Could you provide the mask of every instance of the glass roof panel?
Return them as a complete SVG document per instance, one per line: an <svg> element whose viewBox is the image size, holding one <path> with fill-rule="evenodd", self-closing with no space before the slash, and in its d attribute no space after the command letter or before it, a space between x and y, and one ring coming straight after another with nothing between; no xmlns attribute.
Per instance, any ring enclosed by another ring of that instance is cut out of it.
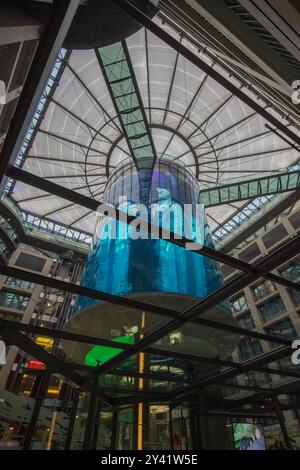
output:
<svg viewBox="0 0 300 470"><path fill-rule="evenodd" d="M265 120L214 80L151 33L143 28L125 40L150 129L158 158L171 159L189 168L198 178L200 189L226 184L236 179L262 177L265 173L286 168L297 160L298 152L264 126ZM23 166L25 170L90 197L102 200L104 187L110 172L121 162L131 157L126 140L123 136L119 119L101 70L97 54L92 50L74 50L66 53L64 67L59 83L45 108L45 113ZM18 182L14 185L13 197L23 209L87 231L93 231L94 219L85 208L80 208L22 183ZM131 143L136 157L152 154L148 136L143 134L145 124L141 123L142 113L138 110L121 116L129 137L135 138ZM108 74L112 81L131 76L121 43L99 50ZM111 85L120 110L136 106L138 102L131 79L116 82ZM207 213L212 229L216 229L246 202L225 205L207 208ZM183 44L233 82L235 78L230 76L203 51L199 51L184 38ZM164 25L170 34L177 35L168 25ZM118 62L117 67L108 65L112 62ZM249 192L249 198L256 195ZM250 94L251 90L242 90Z"/></svg>

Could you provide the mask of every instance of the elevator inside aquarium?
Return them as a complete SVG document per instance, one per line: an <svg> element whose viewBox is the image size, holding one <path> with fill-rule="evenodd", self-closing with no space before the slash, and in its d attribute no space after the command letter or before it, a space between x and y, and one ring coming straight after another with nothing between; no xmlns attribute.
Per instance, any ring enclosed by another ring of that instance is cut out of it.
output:
<svg viewBox="0 0 300 470"><path fill-rule="evenodd" d="M127 223L108 214L99 215L91 250L85 263L81 286L168 309L179 313L190 307L220 287L224 282L217 262L199 253L148 233L147 221L165 229L213 249L212 237L201 201L198 183L191 172L183 166L166 160L156 161L153 167L145 158L138 166L133 162L120 164L111 174L105 189L103 203L128 215L137 217L146 223ZM209 359L227 359L236 347L239 337L229 332L190 322L153 344L150 352L141 352L128 359L116 368L116 374L108 372L100 375L98 381L99 390L109 390L111 397L126 397L126 390L137 390L140 396L147 396L147 392L157 392L163 395L184 387L184 379L198 378L213 371L216 366ZM63 349L69 361L92 367L99 367L124 350L124 344L132 345L171 318L160 314L79 296L72 315L64 327L66 331L118 342L118 347L63 341ZM129 408L120 407L113 412L103 409L98 432L99 448L134 449L145 449L149 448L166 449L193 448L192 437L191 406L183 403L177 408L168 403L145 403L137 398ZM227 300L204 313L200 317L231 325L235 324ZM150 379L153 372L175 377L169 382ZM186 361L184 355L207 358L207 361ZM113 442L104 444L110 434ZM219 388L212 389L210 393L220 393ZM138 373L142 373L150 378L139 378Z"/></svg>

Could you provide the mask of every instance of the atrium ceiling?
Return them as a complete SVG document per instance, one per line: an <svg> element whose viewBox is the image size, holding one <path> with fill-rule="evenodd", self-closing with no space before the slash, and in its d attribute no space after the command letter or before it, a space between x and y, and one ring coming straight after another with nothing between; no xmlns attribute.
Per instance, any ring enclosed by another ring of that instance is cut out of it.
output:
<svg viewBox="0 0 300 470"><path fill-rule="evenodd" d="M189 168L196 177L202 190L244 179L248 180L285 170L297 162L298 150L269 128L265 119L209 76L152 33L143 28L126 39L126 44L158 159L172 160ZM61 51L55 67L57 77L46 84L49 90L46 101L38 106L41 117L34 130L34 138L22 156L21 165L24 170L102 202L104 188L111 173L116 166L132 158L109 90L99 63L97 50L83 50ZM21 209L26 211L87 232L93 233L95 222L94 214L87 209L61 199L21 182L17 182L11 186L11 195ZM249 201L243 201L207 208L207 214L211 228L215 230ZM219 62L204 50L195 51L195 47L185 38L181 38L181 43L194 52L213 69L225 74ZM178 33L158 17L154 21L175 37ZM293 121L289 126L295 133L300 132ZM247 90L253 98L259 100L259 95ZM126 104L131 97L126 95L122 98ZM271 109L270 114L277 114L276 109ZM229 76L238 88L235 78Z"/></svg>

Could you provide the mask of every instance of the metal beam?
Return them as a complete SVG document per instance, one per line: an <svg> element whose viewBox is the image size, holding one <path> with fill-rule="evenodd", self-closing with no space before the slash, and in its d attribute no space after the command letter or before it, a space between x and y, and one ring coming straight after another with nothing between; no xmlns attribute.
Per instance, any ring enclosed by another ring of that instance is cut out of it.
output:
<svg viewBox="0 0 300 470"><path fill-rule="evenodd" d="M3 225L0 225L0 238L5 244L11 253L15 250L17 246L14 240L9 234L9 232L5 229Z"/></svg>
<svg viewBox="0 0 300 470"><path fill-rule="evenodd" d="M70 450L72 439L73 432L76 420L76 416L78 411L78 407L80 390L78 388L74 391L73 395L72 406L70 414L68 429L66 437L64 450Z"/></svg>
<svg viewBox="0 0 300 470"><path fill-rule="evenodd" d="M256 92L259 88L264 95L267 103L277 103L277 109L281 108L283 113L291 114L294 120L297 120L297 113L296 106L291 104L290 97L278 92L283 89L274 79L268 78L262 70L257 68L256 61L249 60L249 56L243 53L222 35L208 22L203 20L199 14L194 10L187 8L187 3L182 0L177 0L175 3L169 0L160 1L160 11L158 15L162 23L166 23L178 34L183 32L194 47L201 50L211 61L217 57L216 61L229 74L233 71L233 77L242 82L242 86L248 86L250 90Z"/></svg>
<svg viewBox="0 0 300 470"><path fill-rule="evenodd" d="M34 155L27 155L26 159L31 159L42 160L47 162L52 165L52 162L69 163L73 165L85 166L92 166L97 167L98 170L100 166L103 166L97 163L85 163L85 161L72 160L68 159L63 159L56 157L52 157L51 155L44 157L46 156Z"/></svg>
<svg viewBox="0 0 300 470"><path fill-rule="evenodd" d="M287 208L291 206L299 199L300 195L300 188L290 194L280 201L279 200L275 206L273 203L269 210L267 206L263 214L259 217L255 217L254 220L247 220L247 224L245 228L247 227L247 234L252 235L250 234L254 233L268 222L281 213ZM219 239L217 244L218 248L225 252L228 252L241 243L245 238L245 232L242 228L245 221L245 219L240 222L240 224L236 223L232 229L227 231L228 235L226 235ZM232 217L223 223L224 226L232 220ZM222 228L221 227L216 230L218 231ZM214 231L213 233L213 239L214 237Z"/></svg>
<svg viewBox="0 0 300 470"><path fill-rule="evenodd" d="M177 66L179 57L179 53L177 52L174 63L173 67L172 76L170 82L169 90L168 92L167 99L165 107L165 110L163 118L163 124L161 125L165 125L165 123L167 115L169 108L170 100L172 92L173 86L174 81L177 69ZM165 149L162 154L163 156L165 153L166 149Z"/></svg>
<svg viewBox="0 0 300 470"><path fill-rule="evenodd" d="M300 137L298 136L286 126L283 122L276 118L241 90L228 80L215 69L213 69L202 59L165 31L158 25L148 18L140 11L126 1L122 0L109 0L114 4L124 11L133 18L174 49L184 56L184 57L206 73L231 93L238 97L243 102L251 108L287 136L294 142L300 145Z"/></svg>
<svg viewBox="0 0 300 470"><path fill-rule="evenodd" d="M41 96L39 104L34 114L26 134L19 153L16 162L16 166L23 167L24 164L29 152L32 147L35 137L47 111L50 101L58 85L65 67L65 60L70 56L70 51L61 50L57 58L54 66L50 75L49 74L48 82ZM9 187L9 194L13 193L16 181ZM53 83L50 87L49 82Z"/></svg>
<svg viewBox="0 0 300 470"><path fill-rule="evenodd" d="M227 157L223 158L218 158L218 163L223 163L229 161L229 162L242 159L243 161L248 158L252 160L253 160L253 157L260 156L265 156L270 154L275 155L278 153L282 153L290 150L290 147L287 147L283 148L277 148L273 150L264 151L260 152L255 152L247 154L243 154L238 156ZM257 168L256 170L244 170L245 172L249 171L249 172L253 171L257 172ZM281 171L283 170L277 169L275 170L270 170L276 172ZM200 163L200 165L207 165L207 163ZM224 170L223 169L224 173L228 173L228 170ZM267 172L269 170L264 170L262 171ZM238 172L241 173L240 169ZM246 160L245 163L247 162L248 163ZM234 172L233 169L232 172ZM237 172L237 170L234 171Z"/></svg>
<svg viewBox="0 0 300 470"><path fill-rule="evenodd" d="M94 211L100 212L102 204L95 200L69 189L37 176L18 168L11 166L8 170L7 174L13 178L48 192L52 194L65 199ZM238 259L217 251L206 246L202 246L195 250L196 253L204 255L242 271L249 272L252 270L252 266ZM148 233L157 233L160 237L164 236L169 242L185 248L186 244L192 241L184 238L181 239L175 238L174 234L148 223ZM123 213L117 210L115 211L116 219L120 219L128 223L138 219L134 217L121 214ZM275 281L274 275L271 275L273 281L286 285L286 281L277 276ZM269 274L265 273L263 277L269 278ZM295 290L299 290L299 286L295 285Z"/></svg>
<svg viewBox="0 0 300 470"><path fill-rule="evenodd" d="M68 138L63 134L57 134L48 130L46 130L39 128L38 131L40 133L46 135L51 138L55 140L60 140L68 143L74 146L80 147L82 151L82 154L85 155L82 149L86 149L88 151L92 150L96 154L100 157L101 156L107 157L107 155L103 153L100 153L98 149L94 148L90 145L87 145Z"/></svg>
<svg viewBox="0 0 300 470"><path fill-rule="evenodd" d="M211 374L199 381L197 385L193 385L185 388L184 390L174 393L170 399L175 400L181 399L187 395L193 393L199 389L204 388L216 383L232 378L255 368L275 361L287 356L291 354L293 350L290 346L282 346L264 354L258 356L242 363L238 371L235 369L230 367L221 371L218 371Z"/></svg>
<svg viewBox="0 0 300 470"><path fill-rule="evenodd" d="M84 89L96 105L98 105L102 113L106 116L107 120L108 121L105 120L106 124L112 122L112 124L109 124L112 128L113 126L116 131L121 133L121 129L117 123L115 123L115 120L109 115L107 111L101 104L93 94L86 84L84 83L80 77L76 72L71 66L68 62L67 66L74 76ZM108 137L106 135L105 139L106 139L112 143Z"/></svg>
<svg viewBox="0 0 300 470"><path fill-rule="evenodd" d="M39 378L40 381L38 390L37 395L35 398L32 414L26 433L25 438L23 444L22 450L28 450L31 448L32 440L34 436L38 419L44 398L46 394L48 388L50 376L48 371L44 371Z"/></svg>
<svg viewBox="0 0 300 470"><path fill-rule="evenodd" d="M33 357L44 363L50 369L64 376L78 386L82 386L85 382L82 376L71 370L64 369L64 362L46 351L44 348L38 345L31 339L23 334L19 331L4 328L0 326L0 333L1 335L9 345L16 345L20 350L24 351ZM110 397L104 393L100 393L100 398L104 401L106 405L110 406L112 405L112 401ZM89 383L87 388L85 384L87 390L91 389Z"/></svg>
<svg viewBox="0 0 300 470"><path fill-rule="evenodd" d="M208 77L209 76L205 75L204 76L201 82L193 96L184 113L181 117L179 122L174 130L170 128L169 129L171 133L173 131L172 135L164 149L162 153L160 158L163 158L167 150L175 136L178 135L182 140L183 136L179 133L179 129L187 118L188 114L193 106L195 101L200 94L202 89L204 86ZM198 178L199 172L198 165L198 161L195 152L196 146L194 149L190 142L190 136L189 138L184 139L186 143L190 148L191 152L194 156L196 168L196 178ZM181 155L174 160L176 160L182 157ZM160 127L164 128L164 124Z"/></svg>
<svg viewBox="0 0 300 470"><path fill-rule="evenodd" d="M150 76L149 61L149 57L148 38L147 32L146 28L144 32L145 34L145 50L146 60L147 80L147 92L148 98L149 118L149 124L151 124L151 102L150 83Z"/></svg>
<svg viewBox="0 0 300 470"><path fill-rule="evenodd" d="M44 349L38 345L31 339L23 334L19 331L10 329L3 328L1 324L0 331L1 335L9 345L16 345L21 350L26 352L37 359L44 363L50 368L54 370L58 373L63 373L63 361L55 357L49 353ZM64 375L77 385L81 385L82 381L82 377L74 371L69 371Z"/></svg>
<svg viewBox="0 0 300 470"><path fill-rule="evenodd" d="M167 317L174 318L178 317L178 312L167 309L163 307L155 306L150 304L132 300L127 298L105 293L63 281L20 269L0 264L0 274L24 280L45 286L65 291L99 300L110 302L116 304L138 309L149 312L161 314ZM237 326L231 326L211 320L202 318L197 318L192 321L197 324L225 331L229 331L238 335L245 336L267 341L270 341L270 336L257 332L241 328ZM175 351L166 351L155 348L151 352L163 355L183 358L188 360L201 361L201 357L188 355L180 355ZM276 337L272 337L272 341L278 344L290 345L290 341ZM92 342L86 337L84 337L87 343ZM205 358L206 362L210 362L210 359ZM22 328L27 328L23 323ZM109 344L112 348L116 345ZM98 341L94 338L94 344ZM98 340L101 341L106 341L106 345L108 340ZM61 331L59 336L63 337ZM128 349L125 345L123 349ZM56 334L53 330L52 335Z"/></svg>
<svg viewBox="0 0 300 470"><path fill-rule="evenodd" d="M207 125L211 118L216 118L218 112L231 101L234 96L235 95L231 94L223 101L221 101L221 103L206 117L204 121L202 121L200 125L191 133L189 134L187 138L189 139L194 136L196 137L195 134L202 128L206 129Z"/></svg>
<svg viewBox="0 0 300 470"><path fill-rule="evenodd" d="M281 382L277 382L267 390L265 391L261 390L256 393L240 398L233 400L230 404L230 408L237 407L241 407L246 404L253 403L264 400L270 398L270 395L298 395L300 388L300 381L291 381L283 383Z"/></svg>
<svg viewBox="0 0 300 470"><path fill-rule="evenodd" d="M236 13L229 7L220 0L215 0L213 3L208 0L186 0L189 5L227 39L233 43L240 50L256 63L269 77L278 83L281 87L282 92L288 93L289 87L296 76L296 72L269 43L260 36L255 29L251 27L255 18L250 19L249 23ZM254 26L259 26L262 32L268 33L269 32L262 24L258 22L260 24ZM245 16L251 17L248 10L244 8ZM243 7L239 4L239 10Z"/></svg>
<svg viewBox="0 0 300 470"><path fill-rule="evenodd" d="M90 393L89 399L89 403L87 417L85 429L83 446L83 450L92 450L93 446L93 442L94 434L96 427L97 412L98 408L97 404L98 400L98 381L95 376Z"/></svg>
<svg viewBox="0 0 300 470"><path fill-rule="evenodd" d="M101 374L108 371L113 368L118 366L133 355L141 351L147 347L170 333L178 328L180 329L184 324L196 318L200 315L229 297L238 291L242 289L265 273L271 271L284 262L294 256L296 250L298 250L300 245L300 234L264 259L254 264L252 272L243 273L214 291L191 307L180 313L172 320L165 322L153 331L145 335L144 338L138 341L127 350L120 353L99 367L97 367L91 377ZM291 350L290 346L283 347L285 353ZM234 375L236 375L236 369L234 369Z"/></svg>
<svg viewBox="0 0 300 470"><path fill-rule="evenodd" d="M86 344L97 345L119 349L121 344L111 340L93 337L80 334L27 324L16 323L12 321L4 320L0 320L0 328L19 331L40 336L47 336L53 338L62 339ZM185 361L205 363L206 364L212 364L225 367L233 367L237 369L241 367L242 363L236 363L232 361L215 358L208 358L203 356L186 354L171 350L160 349L157 347L149 347L144 350L145 353L173 358L177 358ZM162 375L155 373L140 373L122 369L122 371L112 370L108 374L120 376L128 376L182 383L196 383L197 381L190 378ZM291 370L292 371L277 369L270 369L263 367L255 367L253 370L276 375L293 377L300 379L300 374ZM94 367L73 363L64 363L64 369L80 370L89 371ZM123 343L121 349L129 349L130 345ZM284 340L283 343L289 346L290 341ZM271 338L267 337L268 341Z"/></svg>
<svg viewBox="0 0 300 470"><path fill-rule="evenodd" d="M57 106L61 108L64 112L72 117L76 120L83 124L88 128L94 132L94 134L93 138L95 138L99 136L108 142L113 145L114 142L110 138L106 136L99 130L95 128L89 123L85 121L69 109L67 108L59 102L52 98L52 102ZM116 145L117 149L118 148L129 156L131 155L127 152L121 147ZM84 160L83 164L89 166L87 165L91 164ZM113 122L112 118L109 119ZM119 133L120 132L122 131L118 129ZM99 167L99 164L96 165ZM76 78L78 77L76 74Z"/></svg>
<svg viewBox="0 0 300 470"><path fill-rule="evenodd" d="M3 190L6 180L4 177L7 166L14 163L25 137L28 128L30 124L35 111L38 107L39 101L46 84L52 68L74 16L80 3L80 0L63 0L54 4L51 10L50 17L43 31L31 66L23 88L9 129L1 151L0 168L0 176L1 186Z"/></svg>
<svg viewBox="0 0 300 470"><path fill-rule="evenodd" d="M88 252L88 246L82 244L82 251L79 246L80 242L73 240L69 243L67 238L63 238L60 234L54 234L51 242L51 233L48 234L49 238L48 240L42 237L38 238L37 233L33 236L29 230L28 232L23 224L23 221L17 217L16 213L11 210L8 205L0 198L0 214L4 217L10 220L10 224L17 233L19 241L27 245L46 250L59 254L63 256L66 251L70 250L74 252L74 257L84 259ZM63 243L60 244L60 238Z"/></svg>
<svg viewBox="0 0 300 470"><path fill-rule="evenodd" d="M195 150L200 147L200 148L207 143L211 141L213 141L215 145L219 136L222 135L223 137L220 142L222 142L222 140L226 139L226 135L229 130L236 128L240 129L242 123L243 125L248 121L253 119L256 115L255 111L254 113L250 113L249 115L245 116L239 120L235 122L226 128L221 130L215 134L206 139L195 146ZM235 141L229 144L231 145L235 145ZM209 153L204 153L204 156L205 155L210 153L212 152L207 152ZM198 156L201 157L203 154L199 154ZM251 136L251 138L255 138L255 134L254 136ZM215 151L219 150L219 148L216 148Z"/></svg>

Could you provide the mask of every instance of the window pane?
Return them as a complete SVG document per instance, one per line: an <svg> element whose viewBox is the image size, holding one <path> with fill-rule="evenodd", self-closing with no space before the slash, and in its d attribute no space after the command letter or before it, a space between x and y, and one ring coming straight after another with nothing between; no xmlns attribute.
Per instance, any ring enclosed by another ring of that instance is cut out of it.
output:
<svg viewBox="0 0 300 470"><path fill-rule="evenodd" d="M260 305L258 308L262 317L265 322L275 317L286 310L283 303L279 295L278 295Z"/></svg>
<svg viewBox="0 0 300 470"><path fill-rule="evenodd" d="M30 296L25 295L17 293L4 289L3 288L0 292L0 305L3 307L20 310L25 311L28 304L30 297Z"/></svg>
<svg viewBox="0 0 300 470"><path fill-rule="evenodd" d="M237 320L240 327L247 329L253 329L255 326L253 321L252 316L250 312L246 312L246 313L238 317Z"/></svg>
<svg viewBox="0 0 300 470"><path fill-rule="evenodd" d="M253 287L252 288L253 293L256 300L258 300L276 291L275 285L270 281L267 280L267 281L262 282Z"/></svg>
<svg viewBox="0 0 300 470"><path fill-rule="evenodd" d="M300 292L298 291L290 291L290 297L291 295L293 301L296 306L299 305L300 305Z"/></svg>
<svg viewBox="0 0 300 470"><path fill-rule="evenodd" d="M245 296L243 294L231 300L231 303L232 313L235 313L243 310L249 307Z"/></svg>
<svg viewBox="0 0 300 470"><path fill-rule="evenodd" d="M34 283L18 279L12 278L13 277L8 277L5 282L6 285L9 285L32 291L35 288L36 284Z"/></svg>
<svg viewBox="0 0 300 470"><path fill-rule="evenodd" d="M289 319L287 319L277 323L266 329L267 334L292 341L297 335L292 323Z"/></svg>
<svg viewBox="0 0 300 470"><path fill-rule="evenodd" d="M294 261L282 269L279 270L280 275L286 279L293 281L299 277L300 275L300 261Z"/></svg>
<svg viewBox="0 0 300 470"><path fill-rule="evenodd" d="M267 249L271 247L276 243L281 242L288 234L288 233L283 225L279 225L262 237L263 242Z"/></svg>

